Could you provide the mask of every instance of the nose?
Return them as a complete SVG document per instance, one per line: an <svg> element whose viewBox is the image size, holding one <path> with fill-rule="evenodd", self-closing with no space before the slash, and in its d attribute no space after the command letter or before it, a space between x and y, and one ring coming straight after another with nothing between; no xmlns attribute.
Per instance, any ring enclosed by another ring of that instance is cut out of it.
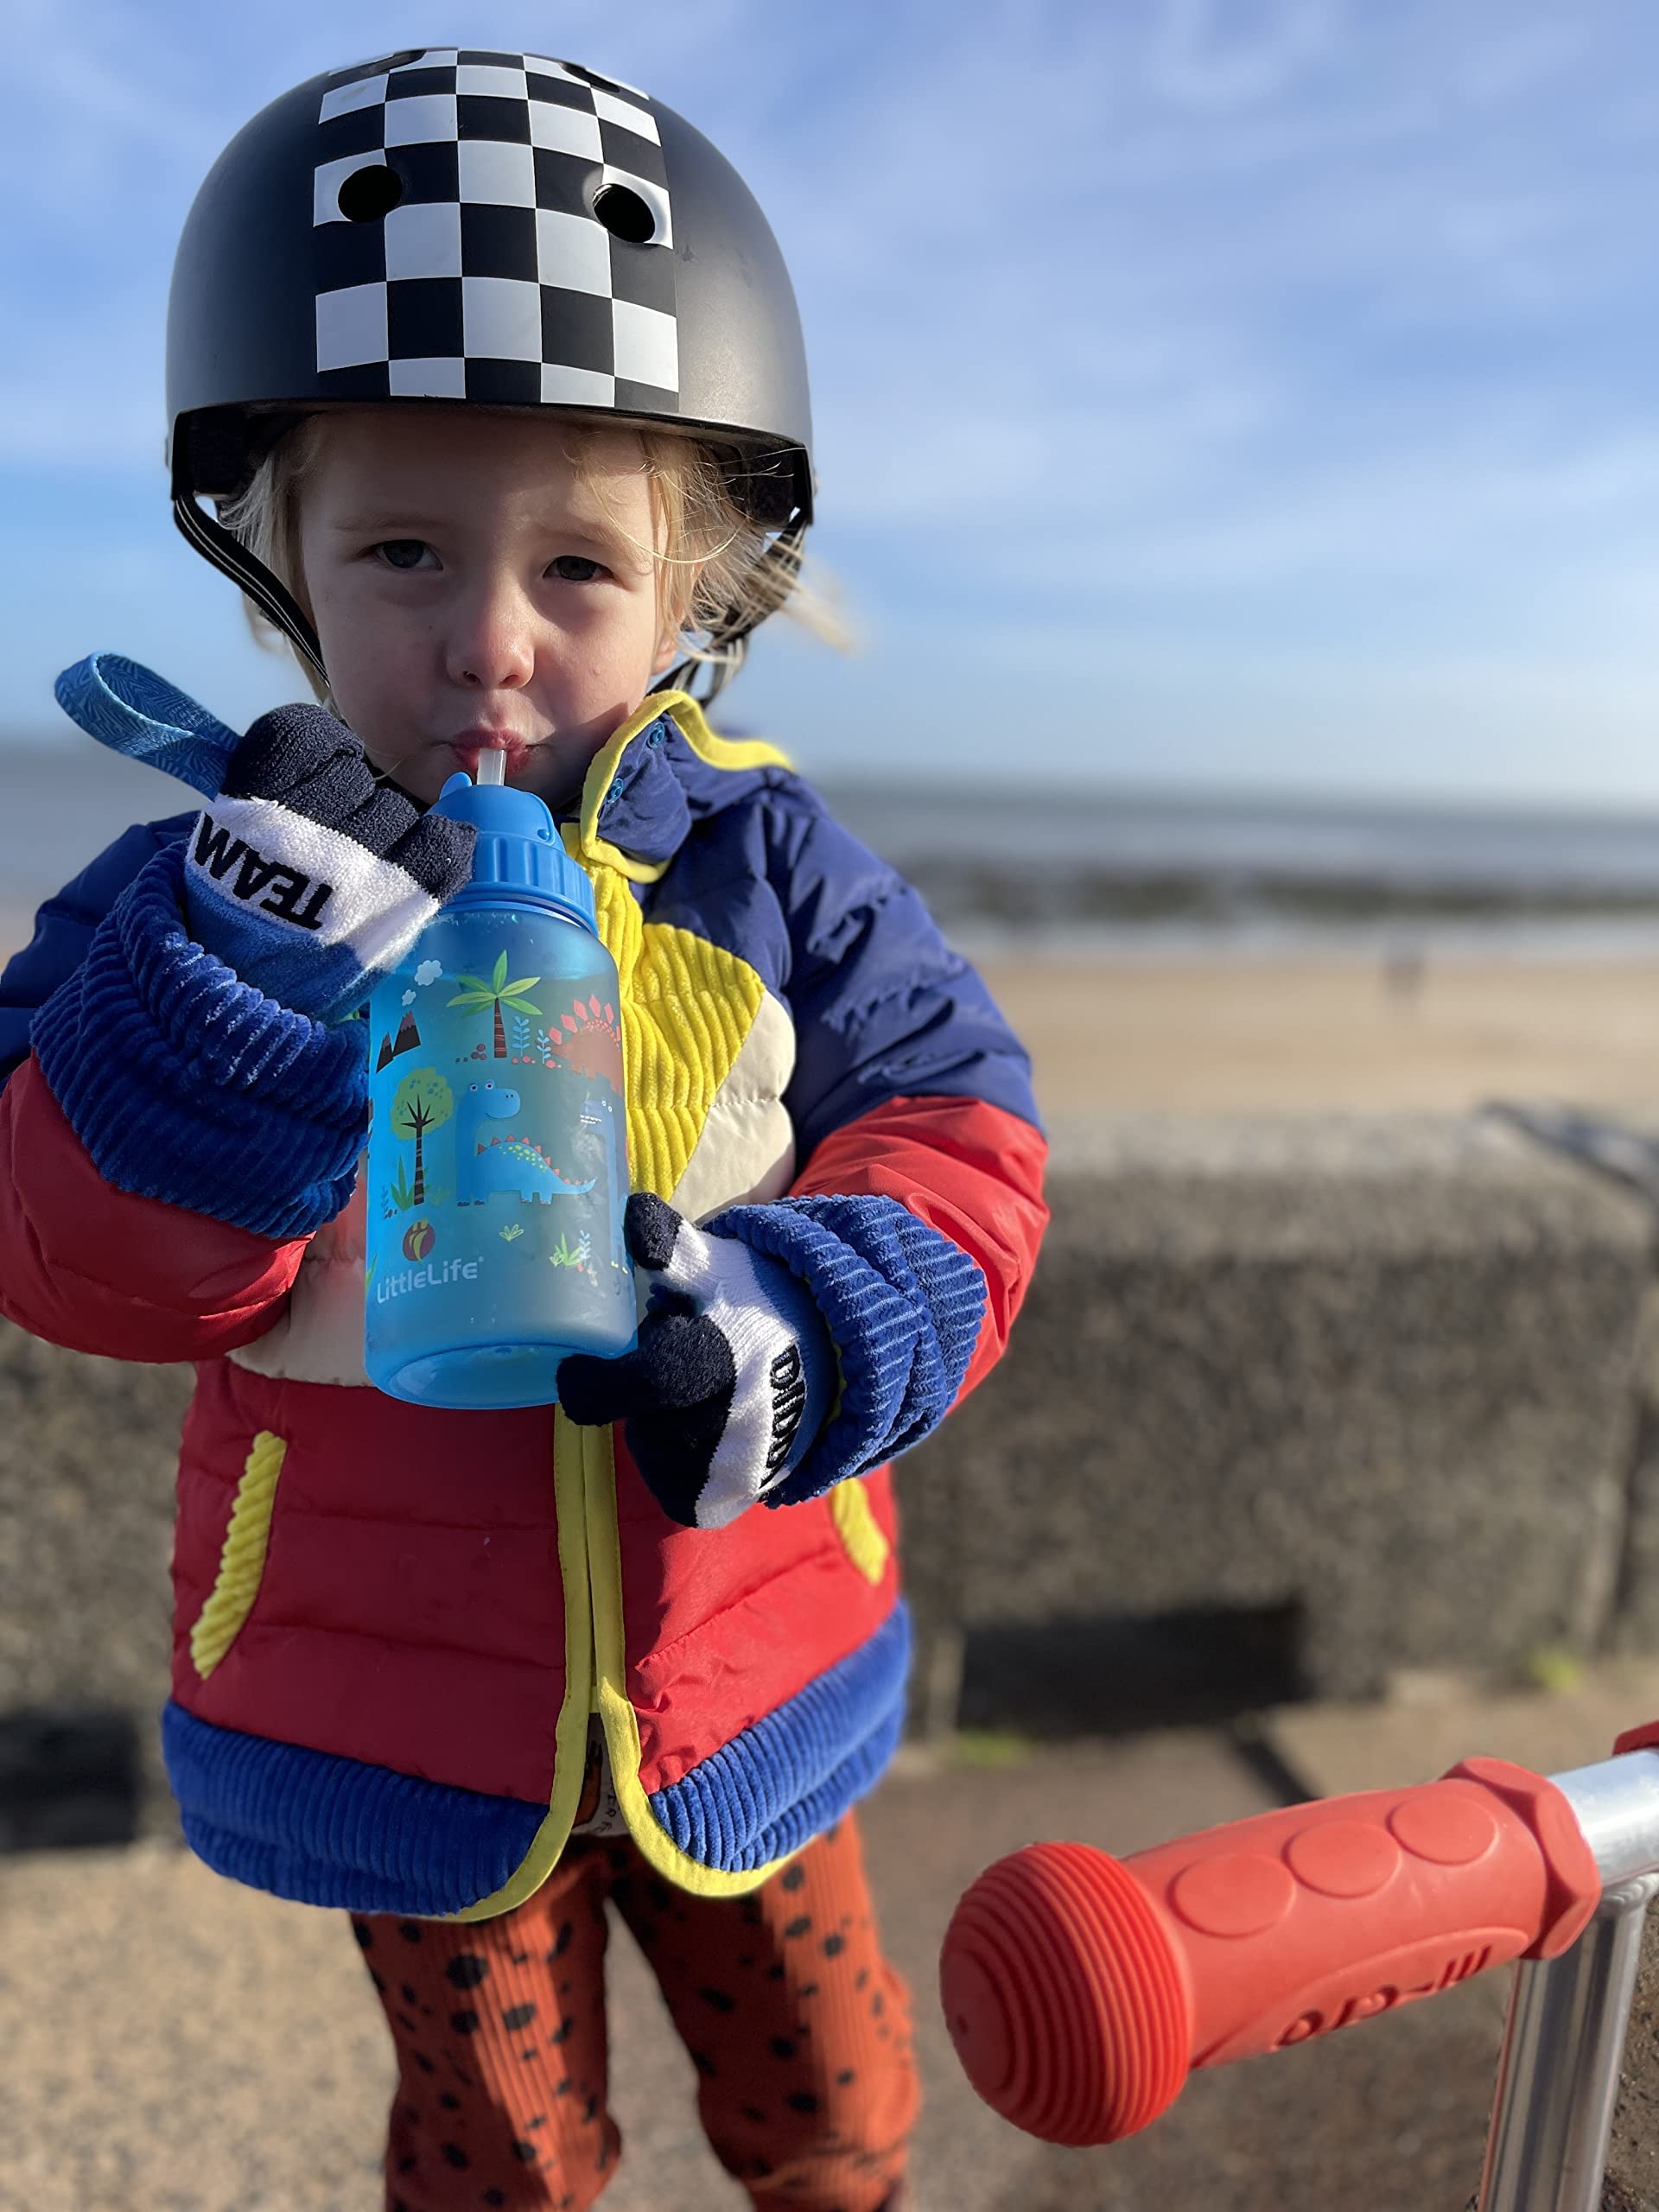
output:
<svg viewBox="0 0 1659 2212"><path fill-rule="evenodd" d="M525 688L533 674L535 657L532 612L517 580L509 574L496 572L483 576L454 602L445 644L446 671L451 681L463 687L484 691Z"/></svg>

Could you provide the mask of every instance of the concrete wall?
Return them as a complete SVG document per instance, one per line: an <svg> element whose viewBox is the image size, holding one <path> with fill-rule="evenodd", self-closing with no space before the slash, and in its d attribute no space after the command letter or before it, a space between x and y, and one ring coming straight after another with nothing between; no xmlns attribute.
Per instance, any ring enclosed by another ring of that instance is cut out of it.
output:
<svg viewBox="0 0 1659 2212"><path fill-rule="evenodd" d="M1403 1669L1516 1669L1542 1645L1605 1642L1619 1627L1659 1649L1659 1450L1641 1410L1653 1236L1650 1207L1636 1195L1493 1122L1108 1122L1055 1131L1054 1224L1029 1301L1001 1368L899 1474L931 1717L950 1719L963 1641L1059 1624L1060 1667L1072 1677L1147 1666L1105 1632L1115 1623L1228 1606L1295 1623L1302 1687L1320 1696L1365 1695ZM0 1717L24 1707L113 1705L138 1715L147 1746L167 1681L170 1479L188 1371L124 1366L57 1351L0 1324Z"/></svg>
<svg viewBox="0 0 1659 2212"><path fill-rule="evenodd" d="M86 1714L130 1715L141 1762L140 1827L155 1833L174 1825L156 1740L156 1719L168 1691L170 1649L172 1504L180 1427L194 1378L190 1368L140 1366L64 1352L0 1321L0 1844L114 1838L120 1833L120 1802L84 1825L78 1808L69 1807L72 1833L63 1829L65 1788L77 1764L90 1758L118 1798L130 1795L121 1777L111 1781L102 1730L85 1731ZM69 1738L55 1744L46 1717L56 1712L78 1721ZM29 1798L49 1801L51 1827L38 1829Z"/></svg>
<svg viewBox="0 0 1659 2212"><path fill-rule="evenodd" d="M1319 1696L1364 1696L1406 1669L1513 1669L1543 1646L1605 1640L1622 1607L1659 1640L1659 1592L1628 1586L1626 1558L1656 1550L1645 1490L1640 1531L1630 1524L1653 1217L1640 1198L1493 1121L1103 1123L1055 1131L1052 1233L1005 1361L940 1433L902 1463L900 1492L936 1712L949 1708L956 1635L1046 1618L1075 1624L1079 1649L1113 1649L1087 1633L1094 1620L1205 1606L1297 1609L1303 1685Z"/></svg>

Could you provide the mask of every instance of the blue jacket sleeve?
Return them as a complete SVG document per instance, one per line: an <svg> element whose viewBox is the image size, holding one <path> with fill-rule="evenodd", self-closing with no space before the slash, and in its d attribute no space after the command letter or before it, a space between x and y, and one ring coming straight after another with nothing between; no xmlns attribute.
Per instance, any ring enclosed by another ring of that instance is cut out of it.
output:
<svg viewBox="0 0 1659 2212"><path fill-rule="evenodd" d="M790 970L784 991L797 1030L797 1068L785 1097L804 1161L824 1137L901 1096L981 1099L1036 1126L1027 1058L971 965L946 944L915 888L823 811L815 797L798 788L773 794L768 874L790 932ZM792 1503L876 1465L922 1440L955 1402L976 1345L988 1300L985 1277L973 1256L893 1196L853 1193L804 1196L730 1210L705 1225L785 1263L811 1291L837 1352L841 1387L830 1417L798 1467L767 1497L769 1504Z"/></svg>
<svg viewBox="0 0 1659 2212"><path fill-rule="evenodd" d="M1028 1058L970 963L946 944L915 887L825 812L815 796L798 788L773 795L768 860L772 887L783 907L791 952L785 995L797 1033L797 1065L785 1099L803 1163L830 1132L895 1096L937 1096L980 1098L1037 1126Z"/></svg>

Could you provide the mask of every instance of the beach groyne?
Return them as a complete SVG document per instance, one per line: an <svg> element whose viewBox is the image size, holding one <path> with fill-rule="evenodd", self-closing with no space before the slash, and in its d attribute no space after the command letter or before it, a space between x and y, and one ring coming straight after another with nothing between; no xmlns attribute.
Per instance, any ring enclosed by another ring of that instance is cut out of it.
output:
<svg viewBox="0 0 1659 2212"><path fill-rule="evenodd" d="M1007 1357L938 1435L902 1461L898 1483L918 1652L916 1721L925 1730L966 1719L1041 1732L1101 1729L1305 1697L1364 1698L1425 1670L1520 1678L1565 1653L1659 1646L1659 1427L1648 1412L1656 1261L1653 1208L1637 1193L1491 1118L1205 1119L1075 1122L1055 1128L1050 1237ZM0 1324L0 1713L130 1713L153 1793L153 1720L168 1686L171 1482L189 1370L134 1366L58 1351Z"/></svg>

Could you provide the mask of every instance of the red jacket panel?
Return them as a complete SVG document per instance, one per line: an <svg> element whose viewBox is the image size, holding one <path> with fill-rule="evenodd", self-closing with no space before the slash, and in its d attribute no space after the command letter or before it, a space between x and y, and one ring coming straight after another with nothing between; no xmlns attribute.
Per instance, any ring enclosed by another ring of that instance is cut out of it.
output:
<svg viewBox="0 0 1659 2212"><path fill-rule="evenodd" d="M0 1313L37 1337L74 1351L141 1362L171 1363L209 1358L253 1341L268 1331L299 1267L306 1239L282 1243L156 1200L120 1192L101 1179L31 1058L19 1065L0 1091Z"/></svg>

